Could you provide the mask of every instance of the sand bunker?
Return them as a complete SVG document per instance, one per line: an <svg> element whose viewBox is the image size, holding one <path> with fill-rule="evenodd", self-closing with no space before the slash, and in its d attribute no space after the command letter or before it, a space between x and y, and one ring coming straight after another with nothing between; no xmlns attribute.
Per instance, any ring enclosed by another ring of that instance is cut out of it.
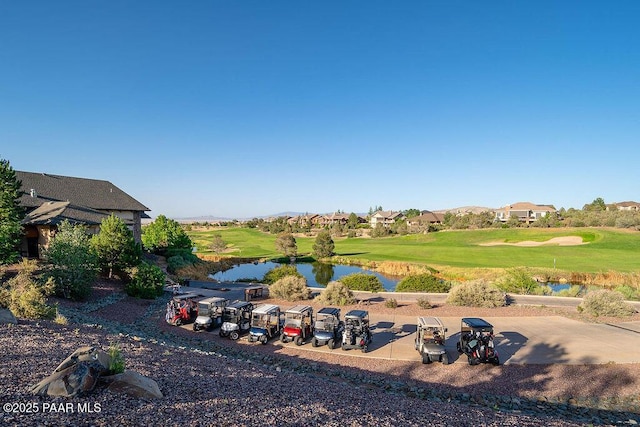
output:
<svg viewBox="0 0 640 427"><path fill-rule="evenodd" d="M493 242L483 243L479 246L488 246L507 245L511 246L532 247L546 245L571 246L576 245L580 245L585 244L580 236L564 236L562 237L555 237L546 241L542 242L528 241L524 241L515 243L497 242Z"/></svg>

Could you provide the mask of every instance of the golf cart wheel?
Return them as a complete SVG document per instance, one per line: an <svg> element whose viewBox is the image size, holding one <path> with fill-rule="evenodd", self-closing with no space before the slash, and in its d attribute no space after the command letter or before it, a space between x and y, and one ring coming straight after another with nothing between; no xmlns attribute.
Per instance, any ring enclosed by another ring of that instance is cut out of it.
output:
<svg viewBox="0 0 640 427"><path fill-rule="evenodd" d="M367 346L366 345L361 348L362 353L366 353L367 351Z"/></svg>
<svg viewBox="0 0 640 427"><path fill-rule="evenodd" d="M468 364L472 366L477 365L479 364L479 360L471 356L468 356Z"/></svg>
<svg viewBox="0 0 640 427"><path fill-rule="evenodd" d="M295 340L295 343L297 346L301 346L303 344L303 340L302 336L297 336Z"/></svg>
<svg viewBox="0 0 640 427"><path fill-rule="evenodd" d="M193 331L197 331L196 332L200 329L196 326L198 325L194 323L193 327Z"/></svg>
<svg viewBox="0 0 640 427"><path fill-rule="evenodd" d="M287 343L287 338L283 333L280 338L281 342L283 343Z"/></svg>
<svg viewBox="0 0 640 427"><path fill-rule="evenodd" d="M226 335L224 331L222 330L219 331L219 336L221 337L225 337Z"/></svg>
<svg viewBox="0 0 640 427"><path fill-rule="evenodd" d="M429 355L425 353L422 353L422 363L425 364L430 364L431 362Z"/></svg>
<svg viewBox="0 0 640 427"><path fill-rule="evenodd" d="M318 347L319 345L317 338L314 337L312 340L312 346L314 347Z"/></svg>
<svg viewBox="0 0 640 427"><path fill-rule="evenodd" d="M327 343L328 347L332 350L335 349L335 341L333 339L329 339Z"/></svg>
<svg viewBox="0 0 640 427"><path fill-rule="evenodd" d="M182 319L177 319L175 322L175 326L181 326L182 324Z"/></svg>
<svg viewBox="0 0 640 427"><path fill-rule="evenodd" d="M346 344L343 342L341 347L343 351L344 351L348 350L346 348Z"/></svg>
<svg viewBox="0 0 640 427"><path fill-rule="evenodd" d="M261 339L259 339L262 344L265 345L267 344L268 339L266 335L264 335L259 338Z"/></svg>
<svg viewBox="0 0 640 427"><path fill-rule="evenodd" d="M457 350L459 354L462 354L463 352L461 348L461 346L459 342L457 343L456 344Z"/></svg>
<svg viewBox="0 0 640 427"><path fill-rule="evenodd" d="M441 361L443 365L448 365L449 363L448 355L447 354L443 354L441 357Z"/></svg>
<svg viewBox="0 0 640 427"><path fill-rule="evenodd" d="M239 338L239 332L237 331L232 331L230 334L230 338L233 340L238 340Z"/></svg>
<svg viewBox="0 0 640 427"><path fill-rule="evenodd" d="M494 366L499 366L500 362L499 363L499 359L498 357L494 357L491 362Z"/></svg>

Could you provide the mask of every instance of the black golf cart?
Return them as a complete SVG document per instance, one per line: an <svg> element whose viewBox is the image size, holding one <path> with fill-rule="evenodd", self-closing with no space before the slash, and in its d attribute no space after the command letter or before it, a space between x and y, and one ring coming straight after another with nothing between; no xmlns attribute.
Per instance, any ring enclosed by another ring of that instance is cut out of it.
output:
<svg viewBox="0 0 640 427"><path fill-rule="evenodd" d="M493 340L494 336L493 326L486 321L480 318L462 318L461 323L461 329L459 342L457 344L457 349L460 354L467 354L469 365L476 365L480 363L491 363L496 366L499 365L499 359L498 352L495 348Z"/></svg>

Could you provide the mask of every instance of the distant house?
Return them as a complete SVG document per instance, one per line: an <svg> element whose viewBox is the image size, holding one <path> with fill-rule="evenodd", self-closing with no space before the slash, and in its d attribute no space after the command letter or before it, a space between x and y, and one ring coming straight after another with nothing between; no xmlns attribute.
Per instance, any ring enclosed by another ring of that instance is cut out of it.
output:
<svg viewBox="0 0 640 427"><path fill-rule="evenodd" d="M429 211L423 211L421 215L410 218L406 220L408 227L414 227L427 226L433 224L442 224L444 220L444 214L440 213L436 213Z"/></svg>
<svg viewBox="0 0 640 427"><path fill-rule="evenodd" d="M512 216L516 216L520 222L531 223L556 211L555 207L548 205L539 205L528 202L520 202L508 205L496 210L495 215L496 220L503 222L507 222Z"/></svg>
<svg viewBox="0 0 640 427"><path fill-rule="evenodd" d="M615 203L612 205L614 209L628 211L640 211L640 203L635 202L631 201L624 201L626 202L621 202ZM609 210L609 207L607 207L607 210Z"/></svg>
<svg viewBox="0 0 640 427"><path fill-rule="evenodd" d="M108 181L29 172L16 171L16 177L22 184L23 193L19 201L27 212L23 224L25 235L20 249L23 257L40 258L41 249L48 247L49 241L55 234L58 225L65 220L75 224L85 225L89 233L98 233L101 221L112 214L122 219L132 232L136 241L141 242L141 218L149 218L145 212L151 210Z"/></svg>
<svg viewBox="0 0 640 427"><path fill-rule="evenodd" d="M311 227L316 226L322 222L322 217L317 214L304 214L306 215L301 215L293 217L288 218L287 222L291 225L305 226L310 225Z"/></svg>
<svg viewBox="0 0 640 427"><path fill-rule="evenodd" d="M378 224L382 224L383 226L387 227L395 223L399 219L404 219L404 215L400 212L388 211L378 211L371 215L370 220L370 224L372 228L375 228Z"/></svg>

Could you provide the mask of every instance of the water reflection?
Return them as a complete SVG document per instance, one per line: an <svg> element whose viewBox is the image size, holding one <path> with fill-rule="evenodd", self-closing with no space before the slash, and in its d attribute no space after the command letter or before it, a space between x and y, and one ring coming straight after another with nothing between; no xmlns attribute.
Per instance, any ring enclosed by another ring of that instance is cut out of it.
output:
<svg viewBox="0 0 640 427"><path fill-rule="evenodd" d="M356 266L338 265L316 262L312 263L298 263L294 264L299 272L306 278L308 286L315 287L321 287L326 286L331 280L338 280L344 276L355 273L363 273L377 276L380 280L385 290L390 291L394 291L396 285L400 279L395 277L382 275L382 274ZM223 272L219 272L209 277L221 281L235 281L247 279L257 280L261 280L267 272L282 264L271 262L266 262L262 263L257 263L241 264Z"/></svg>

